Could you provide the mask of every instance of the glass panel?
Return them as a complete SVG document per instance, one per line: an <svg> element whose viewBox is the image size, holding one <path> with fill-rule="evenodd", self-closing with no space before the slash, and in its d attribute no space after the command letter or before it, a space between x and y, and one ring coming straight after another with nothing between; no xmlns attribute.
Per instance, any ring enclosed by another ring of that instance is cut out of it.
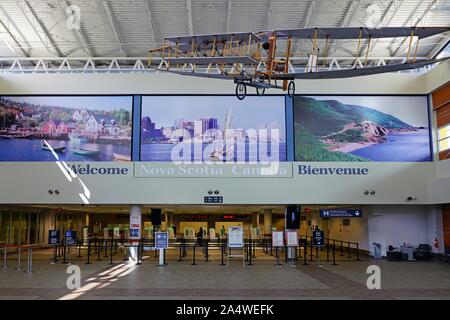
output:
<svg viewBox="0 0 450 320"><path fill-rule="evenodd" d="M447 125L438 129L438 139L441 140L450 137L450 124L448 125Z"/></svg>
<svg viewBox="0 0 450 320"><path fill-rule="evenodd" d="M8 239L9 237L8 233L9 229L10 219L10 212L9 208L4 210L0 210L0 244L2 244L9 243Z"/></svg>
<svg viewBox="0 0 450 320"><path fill-rule="evenodd" d="M29 234L29 243L31 244L35 244L39 243L39 214L37 213L31 213L30 215Z"/></svg>
<svg viewBox="0 0 450 320"><path fill-rule="evenodd" d="M441 140L439 142L439 152L444 151L450 148L450 138L445 138L447 139Z"/></svg>

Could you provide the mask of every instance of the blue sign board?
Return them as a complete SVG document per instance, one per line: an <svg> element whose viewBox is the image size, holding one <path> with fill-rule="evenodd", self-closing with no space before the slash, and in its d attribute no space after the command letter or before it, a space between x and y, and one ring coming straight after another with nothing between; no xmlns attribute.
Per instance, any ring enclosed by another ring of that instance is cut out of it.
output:
<svg viewBox="0 0 450 320"><path fill-rule="evenodd" d="M362 216L362 210L346 209L320 209L320 217L325 218L335 218L333 217L340 218L363 217Z"/></svg>
<svg viewBox="0 0 450 320"><path fill-rule="evenodd" d="M324 232L320 230L314 230L313 233L313 245L316 246L324 246L325 244Z"/></svg>
<svg viewBox="0 0 450 320"><path fill-rule="evenodd" d="M48 243L50 245L59 245L60 243L60 230L49 230Z"/></svg>
<svg viewBox="0 0 450 320"><path fill-rule="evenodd" d="M65 244L68 245L76 245L77 243L77 231L67 230L65 233Z"/></svg>
<svg viewBox="0 0 450 320"><path fill-rule="evenodd" d="M155 232L155 249L167 249L168 247L168 241L169 237L168 236L168 232Z"/></svg>

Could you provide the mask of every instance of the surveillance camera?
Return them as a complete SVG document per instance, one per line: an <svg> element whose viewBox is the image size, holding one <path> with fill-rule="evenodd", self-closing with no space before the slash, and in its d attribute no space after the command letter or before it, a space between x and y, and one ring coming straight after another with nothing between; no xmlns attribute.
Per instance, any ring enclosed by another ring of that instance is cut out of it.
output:
<svg viewBox="0 0 450 320"><path fill-rule="evenodd" d="M60 194L59 190L55 190L54 192L57 196L58 195Z"/></svg>
<svg viewBox="0 0 450 320"><path fill-rule="evenodd" d="M372 195L374 195L376 192L373 190L371 190L370 193Z"/></svg>
<svg viewBox="0 0 450 320"><path fill-rule="evenodd" d="M219 190L215 190L214 193L216 195L218 195L220 193Z"/></svg>
<svg viewBox="0 0 450 320"><path fill-rule="evenodd" d="M369 191L367 190L365 190L364 193L364 195L369 195Z"/></svg>
<svg viewBox="0 0 450 320"><path fill-rule="evenodd" d="M208 190L208 194L211 195L213 194L213 191L212 190Z"/></svg>
<svg viewBox="0 0 450 320"><path fill-rule="evenodd" d="M410 201L417 200L417 197L415 197L409 196L408 198L407 196L407 201Z"/></svg>
<svg viewBox="0 0 450 320"><path fill-rule="evenodd" d="M48 190L48 192L50 195L53 194L53 190Z"/></svg>

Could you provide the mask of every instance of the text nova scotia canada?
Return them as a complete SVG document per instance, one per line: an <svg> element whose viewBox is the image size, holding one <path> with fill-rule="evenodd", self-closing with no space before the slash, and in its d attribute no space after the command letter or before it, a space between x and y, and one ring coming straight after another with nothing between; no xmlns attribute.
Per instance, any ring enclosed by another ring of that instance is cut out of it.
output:
<svg viewBox="0 0 450 320"><path fill-rule="evenodd" d="M301 175L367 175L369 171L368 168L317 168L305 165L299 165L298 168L298 174Z"/></svg>

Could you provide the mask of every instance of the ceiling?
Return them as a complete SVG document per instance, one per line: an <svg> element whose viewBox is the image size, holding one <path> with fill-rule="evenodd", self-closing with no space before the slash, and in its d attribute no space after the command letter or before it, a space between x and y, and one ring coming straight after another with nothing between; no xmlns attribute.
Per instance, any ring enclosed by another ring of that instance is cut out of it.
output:
<svg viewBox="0 0 450 320"><path fill-rule="evenodd" d="M162 45L163 38L167 36L245 31L254 31L283 28L319 27L323 26L334 27L360 26L374 24L374 26L435 26L450 25L450 1L426 0L406 0L402 1L390 0L371 1L323 0L308 1L291 0L68 0L0 0L0 58L15 57L146 57L149 49ZM409 42L404 39L375 40L371 47L370 55L386 57L404 56ZM433 56L444 47L449 39L449 35L441 35L421 41L416 56ZM343 57L354 57L356 48L343 41L331 42L330 56ZM295 56L305 57L311 45L308 41L298 41L294 46ZM363 42L361 50L366 47Z"/></svg>

